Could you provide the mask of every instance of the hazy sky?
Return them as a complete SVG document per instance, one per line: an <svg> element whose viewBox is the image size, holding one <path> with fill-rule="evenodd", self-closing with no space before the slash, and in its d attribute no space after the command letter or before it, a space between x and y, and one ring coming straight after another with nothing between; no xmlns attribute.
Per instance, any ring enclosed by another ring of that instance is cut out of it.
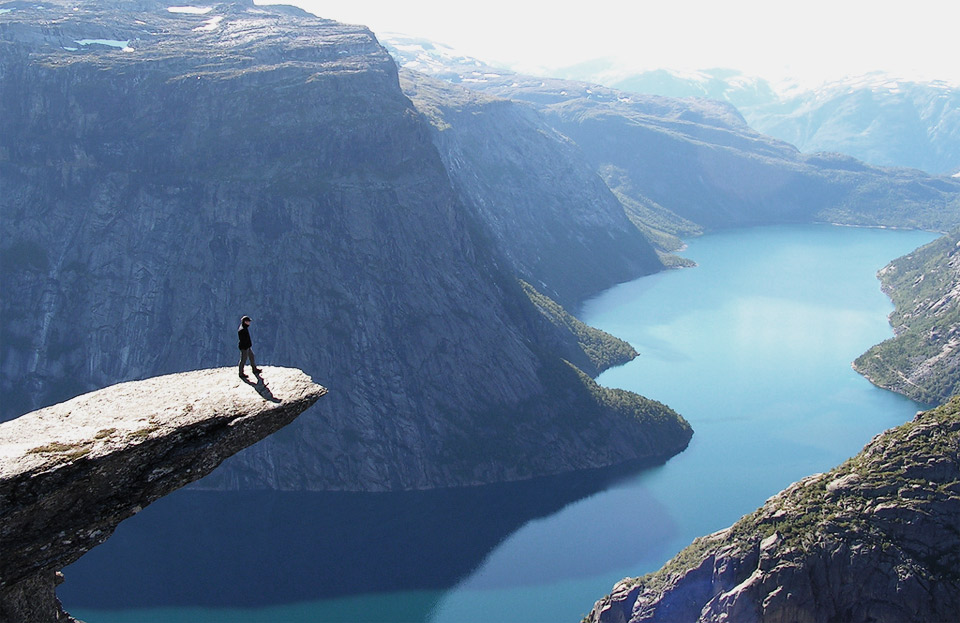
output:
<svg viewBox="0 0 960 623"><path fill-rule="evenodd" d="M375 32L393 32L425 37L491 63L498 62L525 71L550 69L600 57L611 57L634 68L700 69L725 66L774 80L789 77L818 82L880 69L908 78L945 79L960 85L960 0L802 0L653 0L591 0L587 2L530 2L523 0L487 0L469 3L444 0L283 0L326 18L368 26Z"/></svg>

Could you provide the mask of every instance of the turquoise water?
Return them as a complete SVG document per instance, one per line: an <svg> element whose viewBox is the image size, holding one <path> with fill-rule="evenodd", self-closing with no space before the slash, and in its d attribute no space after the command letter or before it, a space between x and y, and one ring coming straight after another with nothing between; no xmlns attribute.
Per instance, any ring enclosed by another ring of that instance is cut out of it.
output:
<svg viewBox="0 0 960 623"><path fill-rule="evenodd" d="M474 491L386 496L292 494L256 499L184 492L164 499L122 525L113 538L69 569L60 594L68 611L91 623L121 621L429 621L435 623L482 621L576 621L621 578L655 570L695 537L726 527L795 480L835 466L859 450L875 434L908 420L922 405L877 388L851 370L850 362L868 347L892 335L886 318L892 308L874 275L885 263L935 238L930 233L821 226L788 226L726 231L692 240L684 255L698 262L698 268L671 271L617 286L583 305L581 319L629 341L641 354L635 361L601 375L601 384L633 390L671 405L691 422L696 433L688 449L664 465L613 480L556 479ZM195 534L212 522L223 522L193 548L183 547L183 534ZM341 549L330 549L330 533L337 534ZM111 591L129 597L112 603ZM264 551L272 552L279 562L264 559Z"/></svg>

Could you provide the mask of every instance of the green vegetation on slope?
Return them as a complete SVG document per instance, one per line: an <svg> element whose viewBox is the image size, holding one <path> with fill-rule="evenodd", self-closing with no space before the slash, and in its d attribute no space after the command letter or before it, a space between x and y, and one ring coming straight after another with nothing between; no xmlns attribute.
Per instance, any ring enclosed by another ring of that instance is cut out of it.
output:
<svg viewBox="0 0 960 623"><path fill-rule="evenodd" d="M935 501L956 503L960 494L960 472L956 469L960 448L960 397L951 401L877 437L858 454L831 471L802 480L771 499L760 509L742 519L730 528L729 540L744 544L778 534L782 540L781 548L796 548L805 552L814 551L829 535L848 540L857 539L884 550L892 546L905 546L888 533L889 509L897 508L906 512L921 511ZM960 580L960 553L952 552L952 561L939 566L954 581Z"/></svg>
<svg viewBox="0 0 960 623"><path fill-rule="evenodd" d="M820 210L816 216L817 220L860 226L871 226L880 225L899 228L924 229L945 232L956 226L960 212L960 199L956 194L956 180L918 176L916 171L908 169L879 169L865 172L855 184L851 180L857 177L856 173L839 169L831 170L823 165L828 163L813 156L808 158L807 163L822 165L821 173L823 177L846 191L845 196L833 206Z"/></svg>
<svg viewBox="0 0 960 623"><path fill-rule="evenodd" d="M526 295L526 301L512 310L538 339L527 343L540 363L536 373L542 392L525 397L517 403L497 405L490 403L466 412L459 406L451 406L461 424L460 429L437 441L436 466L457 473L463 481L482 481L483 472L499 462L514 465L514 480L545 472L543 452L567 464L569 470L639 462L658 463L681 451L688 445L693 433L691 426L682 416L666 405L629 391L602 387L591 378L609 367L627 362L637 356L637 352L625 341L583 323L567 312L563 307L522 280L511 280L504 274L503 289L516 289Z"/></svg>
<svg viewBox="0 0 960 623"><path fill-rule="evenodd" d="M646 237L656 248L662 262L668 267L687 267L695 265L694 261L671 254L685 247L682 237L700 236L705 232L702 227L675 214L661 205L644 197L634 188L626 171L613 165L606 165L599 168L600 175L622 205L627 216L634 225L643 232Z"/></svg>
<svg viewBox="0 0 960 623"><path fill-rule="evenodd" d="M561 306L550 298L536 290L531 284L521 280L520 285L531 302L558 332L562 339L561 344L569 344L574 341L582 352L582 356L572 351L567 354L567 359L594 376L611 367L623 364L637 357L638 353L629 343L599 329L587 325L569 313Z"/></svg>
<svg viewBox="0 0 960 623"><path fill-rule="evenodd" d="M517 406L507 405L468 412L458 411L463 425L460 431L439 440L433 468L459 473L461 480L482 482L484 472L503 462L514 465L513 479L520 480L547 472L541 451L530 451L533 446L566 463L554 467L554 473L627 464L653 464L663 462L686 448L693 434L690 424L670 407L632 392L602 387L572 363L541 352L541 366L537 374L545 392L528 398ZM517 456L525 457L517 463Z"/></svg>
<svg viewBox="0 0 960 623"><path fill-rule="evenodd" d="M930 404L941 404L960 391L960 299L960 229L892 262L879 273L884 289L894 302L895 310L890 318L897 335L872 348L854 362L855 368L877 385L903 394L913 399Z"/></svg>
<svg viewBox="0 0 960 623"><path fill-rule="evenodd" d="M960 532L956 514L960 504L960 396L934 410L919 414L914 420L877 436L857 455L827 473L814 475L794 484L727 529L696 540L655 573L620 582L612 594L599 602L588 620L617 620L617 612L632 620L694 620L699 612L707 613L701 620L715 620L721 615L756 608L761 620L943 620L943 612L956 611L960 584ZM864 616L879 605L889 616L875 619Z"/></svg>

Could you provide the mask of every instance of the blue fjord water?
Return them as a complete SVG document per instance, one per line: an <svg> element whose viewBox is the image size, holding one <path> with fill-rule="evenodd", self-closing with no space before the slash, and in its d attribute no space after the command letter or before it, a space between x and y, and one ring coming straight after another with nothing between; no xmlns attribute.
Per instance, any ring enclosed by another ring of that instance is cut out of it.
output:
<svg viewBox="0 0 960 623"><path fill-rule="evenodd" d="M601 384L633 390L670 405L690 420L696 432L688 449L660 467L602 472L466 490L396 494L176 492L123 523L111 539L69 568L59 593L67 610L89 623L137 622L428 621L435 623L482 621L576 621L621 578L653 571L695 537L726 527L793 481L835 466L856 452L875 434L908 420L922 405L874 387L852 370L849 363L870 346L892 335L886 317L892 308L874 276L879 267L936 237L928 233L817 225L730 230L693 239L685 252L699 267L663 273L616 286L582 306L580 318L632 343L641 354L635 361L601 375Z"/></svg>

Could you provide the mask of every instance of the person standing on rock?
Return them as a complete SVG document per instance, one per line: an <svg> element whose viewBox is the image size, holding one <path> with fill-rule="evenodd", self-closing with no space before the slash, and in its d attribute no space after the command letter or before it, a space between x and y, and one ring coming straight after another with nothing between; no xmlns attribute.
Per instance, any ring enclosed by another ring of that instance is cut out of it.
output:
<svg viewBox="0 0 960 623"><path fill-rule="evenodd" d="M254 374L259 378L261 370L255 366L255 362L254 353L252 349L252 341L249 332L249 326L251 322L251 318L247 316L243 316L238 331L238 346L241 354L239 364L239 377L247 379L244 369L246 361L249 357L251 367Z"/></svg>

